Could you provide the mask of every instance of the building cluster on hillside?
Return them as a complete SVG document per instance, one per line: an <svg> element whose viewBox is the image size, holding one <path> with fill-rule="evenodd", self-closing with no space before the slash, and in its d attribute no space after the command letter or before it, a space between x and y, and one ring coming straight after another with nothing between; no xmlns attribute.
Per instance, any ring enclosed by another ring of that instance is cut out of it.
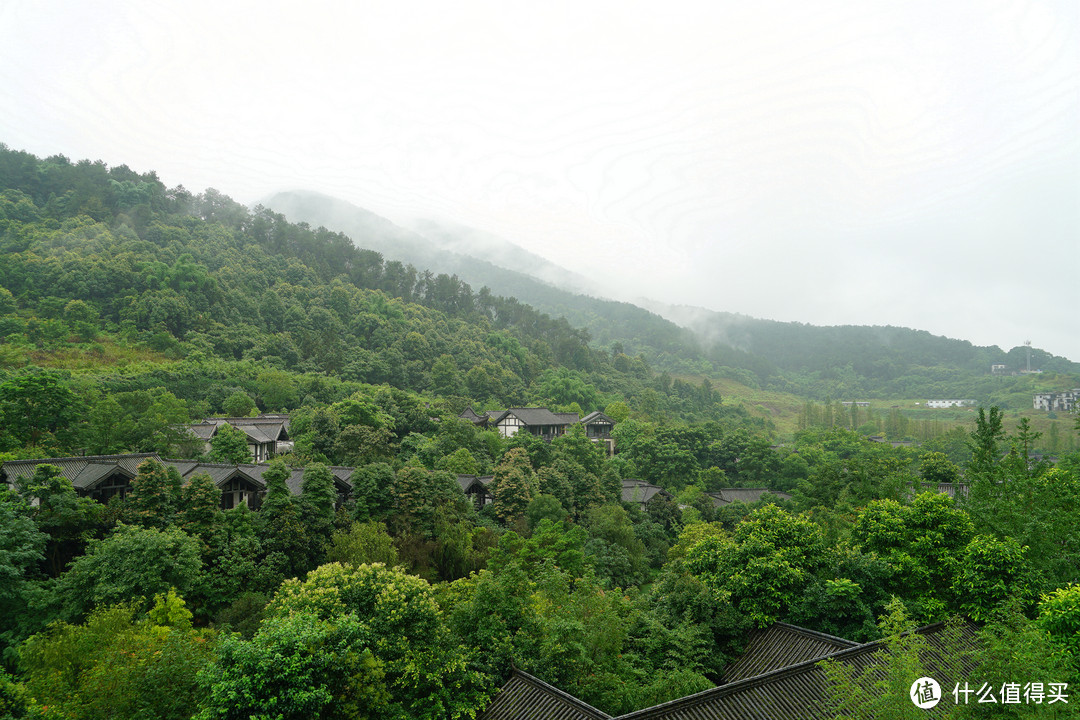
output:
<svg viewBox="0 0 1080 720"><path fill-rule="evenodd" d="M78 494L107 504L115 495L122 499L131 491L131 482L138 473L138 467L148 460L152 460L177 471L185 484L197 474L207 474L222 493L221 509L230 509L242 504L256 510L261 504L267 487L263 476L270 464L224 464L162 458L155 453L138 453L101 456L84 456L18 460L8 461L0 465L0 479L6 487L16 486L32 477L39 465L54 465L70 481ZM352 490L351 476L355 468L342 466L330 466L340 503L348 499ZM304 469L293 469L285 482L293 494L300 495Z"/></svg>
<svg viewBox="0 0 1080 720"><path fill-rule="evenodd" d="M662 720L758 718L815 719L832 717L827 705L831 687L820 661L829 660L879 681L888 677L882 665L889 651L885 641L860 643L780 622L751 633L744 654L726 668L720 686L614 718L573 696L517 669L477 720L548 720L555 717L567 720ZM975 666L968 656L977 647L976 629L968 623L951 632L942 622L914 630L926 640L919 658L927 675L947 689L963 681ZM927 717L939 717L947 706L941 702L942 711L928 710ZM959 654L965 657L957 665L944 660Z"/></svg>
<svg viewBox="0 0 1080 720"><path fill-rule="evenodd" d="M547 408L512 408L478 414L470 406L458 416L472 422L480 427L497 431L504 437L511 437L520 431L525 431L548 442L557 437L564 434L574 425L584 425L587 437L595 442L604 444L610 456L614 451L614 441L610 435L616 422L599 410L582 417L577 412L565 413L556 413Z"/></svg>
<svg viewBox="0 0 1080 720"><path fill-rule="evenodd" d="M1038 393L1034 395L1033 402L1034 410L1054 411L1073 412L1077 410L1080 402L1080 388L1073 388L1075 389L1059 392Z"/></svg>
<svg viewBox="0 0 1080 720"><path fill-rule="evenodd" d="M259 509L268 488L263 476L270 465L263 463L226 464L162 458L155 452L98 456L83 456L14 460L0 464L0 482L5 487L15 487L31 478L39 465L53 465L70 481L78 494L106 504L114 497L125 498L131 490L131 482L138 473L138 467L149 459L176 470L185 484L197 474L207 474L222 493L221 506L225 510L243 504L252 509ZM641 480L627 479L622 481L621 501L638 504L644 510L653 499L659 497L674 501L674 496L663 488ZM478 510L495 501L490 486L494 478L490 475L458 474L457 480L462 492ZM764 488L724 488L706 495L718 507L734 502L755 503L768 493L782 500L792 499L789 494ZM347 466L328 466L334 478L339 505L350 498L353 488L351 478L355 468ZM285 483L293 494L300 495L303 479L303 469L292 469Z"/></svg>
<svg viewBox="0 0 1080 720"><path fill-rule="evenodd" d="M200 473L207 474L222 492L221 507L227 509L243 504L254 510L261 505L267 489L263 476L269 466L265 462L275 455L290 451L294 445L288 434L289 416L283 414L238 418L208 418L190 425L192 433L202 441L208 453L212 437L226 424L245 433L252 462L234 464L163 458L155 453L143 453L13 460L0 464L0 486L14 487L32 477L40 464L55 465L80 495L106 503L115 496L126 497L142 463L150 459L175 469L184 483ZM588 439L604 444L610 454L615 450L611 436L615 421L598 411L581 418L575 413L555 413L545 408L514 408L477 415L470 407L459 416L485 428L495 430L507 438L523 430L548 441L563 434L574 424L583 425ZM780 500L791 500L792 495L766 488L722 488L705 494L717 508L733 502L755 503L768 495ZM493 475L458 474L457 480L462 491L478 510L494 502ZM638 504L643 510L656 498L675 499L665 488L637 479L623 479L621 493L621 502ZM338 494L339 505L349 499L352 493L351 478L355 468L347 466L329 466ZM293 469L286 483L293 494L300 494L304 470ZM936 490L953 496L962 494L967 487L943 483Z"/></svg>

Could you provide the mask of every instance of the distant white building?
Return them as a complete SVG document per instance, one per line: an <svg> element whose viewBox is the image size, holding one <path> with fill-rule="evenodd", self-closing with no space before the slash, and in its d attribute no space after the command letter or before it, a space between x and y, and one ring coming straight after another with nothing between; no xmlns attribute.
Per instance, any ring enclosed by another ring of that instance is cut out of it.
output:
<svg viewBox="0 0 1080 720"><path fill-rule="evenodd" d="M1072 412L1077 409L1077 405L1080 400L1080 388L1075 388L1071 390L1062 392L1040 393L1034 395L1033 406L1035 410Z"/></svg>
<svg viewBox="0 0 1080 720"><path fill-rule="evenodd" d="M940 408L938 409L951 408L969 407L977 405L977 401L972 399L940 399L938 400L926 400L926 406L930 408Z"/></svg>

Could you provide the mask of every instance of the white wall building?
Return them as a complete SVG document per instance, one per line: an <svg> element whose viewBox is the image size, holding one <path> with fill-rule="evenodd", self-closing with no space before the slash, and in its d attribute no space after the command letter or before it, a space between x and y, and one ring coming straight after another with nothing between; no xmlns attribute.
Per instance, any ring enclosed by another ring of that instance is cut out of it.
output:
<svg viewBox="0 0 1080 720"><path fill-rule="evenodd" d="M975 400L969 399L942 399L938 400L927 400L926 406L930 408L952 408L969 407L974 406L977 404Z"/></svg>

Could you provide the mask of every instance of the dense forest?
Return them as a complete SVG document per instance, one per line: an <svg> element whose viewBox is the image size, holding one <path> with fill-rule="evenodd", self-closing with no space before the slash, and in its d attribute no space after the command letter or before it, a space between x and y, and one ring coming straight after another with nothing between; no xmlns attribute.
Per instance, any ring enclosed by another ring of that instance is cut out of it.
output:
<svg viewBox="0 0 1080 720"><path fill-rule="evenodd" d="M724 401L710 381L673 378L649 351L593 343L588 332L515 300L360 249L364 240L288 221L263 207L251 211L212 190L194 194L123 166L0 150L0 460L140 452L226 464L246 462L246 448L226 431L206 451L187 434L185 424L206 416L289 412L294 448L265 469L266 493L259 509L221 507L221 490L207 474L188 480L151 458L140 465L129 494L103 504L80 495L56 465L47 463L0 494L0 716L51 718L464 718L480 712L516 666L615 716L714 686L753 630L780 620L861 642L896 631L880 617L905 618L908 626L959 616L978 623L983 648L974 660L980 682L1077 682L1080 657L1080 453L1062 453L1053 461L1031 458L1039 436L1026 421L1007 429L997 406L984 409L965 427L944 428L919 445L870 441L856 408L845 417L809 403L798 434L781 440L768 422ZM600 409L615 422L613 456L575 429L548 442L523 432L508 439L458 418L462 410L536 406L584 414ZM478 509L461 491L457 475L490 475L493 502ZM621 501L623 479L647 481L668 491L645 504ZM720 503L709 495L725 488L768 488L759 503ZM340 503L328 466L351 467L351 496ZM1007 716L1014 708L957 707L962 717ZM293 468L304 471L299 493L285 484Z"/></svg>

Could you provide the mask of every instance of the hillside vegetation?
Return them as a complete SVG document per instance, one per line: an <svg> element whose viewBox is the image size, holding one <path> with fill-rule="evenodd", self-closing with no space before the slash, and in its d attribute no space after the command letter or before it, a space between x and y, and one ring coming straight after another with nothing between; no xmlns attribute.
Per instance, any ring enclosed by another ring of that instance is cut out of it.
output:
<svg viewBox="0 0 1080 720"><path fill-rule="evenodd" d="M125 490L104 504L80 494L58 465L39 462L0 493L0 716L53 718L471 718L482 710L515 667L535 675L614 716L715 686L752 631L781 620L861 642L954 616L978 621L985 654L953 658L991 682L1080 682L1078 575L1080 568L1080 469L1074 418L1056 419L1052 439L1021 417L1012 426L998 407L982 408L955 424L905 415L896 407L863 409L790 392L806 381L825 393L836 389L813 369L753 371L700 356L659 367L667 351L642 341L640 353L593 345L588 332L516 300L364 250L343 234L293 223L264 208L248 210L211 189L197 195L122 166L31 155L0 149L0 460L137 452L215 463L213 472L237 472L250 458L241 432L221 430L206 449L186 432L186 423L204 416L289 411L293 450L261 467L258 508L223 506L223 480L145 459ZM457 417L464 408L492 409L537 404L562 412L604 411L615 423L611 456L578 425L548 442L525 431L509 438ZM475 504L462 492L461 476L489 477L490 502ZM1053 462L1031 454L1053 441L1061 452ZM835 696L861 698L841 677ZM722 495L738 490L759 500L743 504ZM646 504L634 491L643 482L656 492ZM869 432L923 443L870 441ZM849 367L834 382L866 380ZM335 483L334 471L348 473L347 494ZM965 484L958 501L937 491ZM779 439L774 417L792 429Z"/></svg>
<svg viewBox="0 0 1080 720"><path fill-rule="evenodd" d="M487 286L496 294L512 296L554 317L565 317L573 326L587 329L595 346L644 356L654 368L676 375L707 375L820 401L832 400L964 397L1017 410L1030 406L1031 392L1077 386L1080 381L1080 364L1034 348L1035 367L1046 374L1035 380L1014 375L1027 367L1026 347L1005 351L907 328L856 326L819 327L800 323L783 323L727 313L649 302L653 312L629 303L613 301L583 291L589 282L522 251L510 252L510 243L489 241L496 249L480 256L464 254L474 233L466 229L437 226L428 234L418 234L349 203L313 193L290 192L275 195L266 202L293 219L344 232L362 246L374 248L433 270L451 271L474 286ZM990 377L990 364L1006 364L1006 374ZM493 258L509 264L501 267Z"/></svg>

